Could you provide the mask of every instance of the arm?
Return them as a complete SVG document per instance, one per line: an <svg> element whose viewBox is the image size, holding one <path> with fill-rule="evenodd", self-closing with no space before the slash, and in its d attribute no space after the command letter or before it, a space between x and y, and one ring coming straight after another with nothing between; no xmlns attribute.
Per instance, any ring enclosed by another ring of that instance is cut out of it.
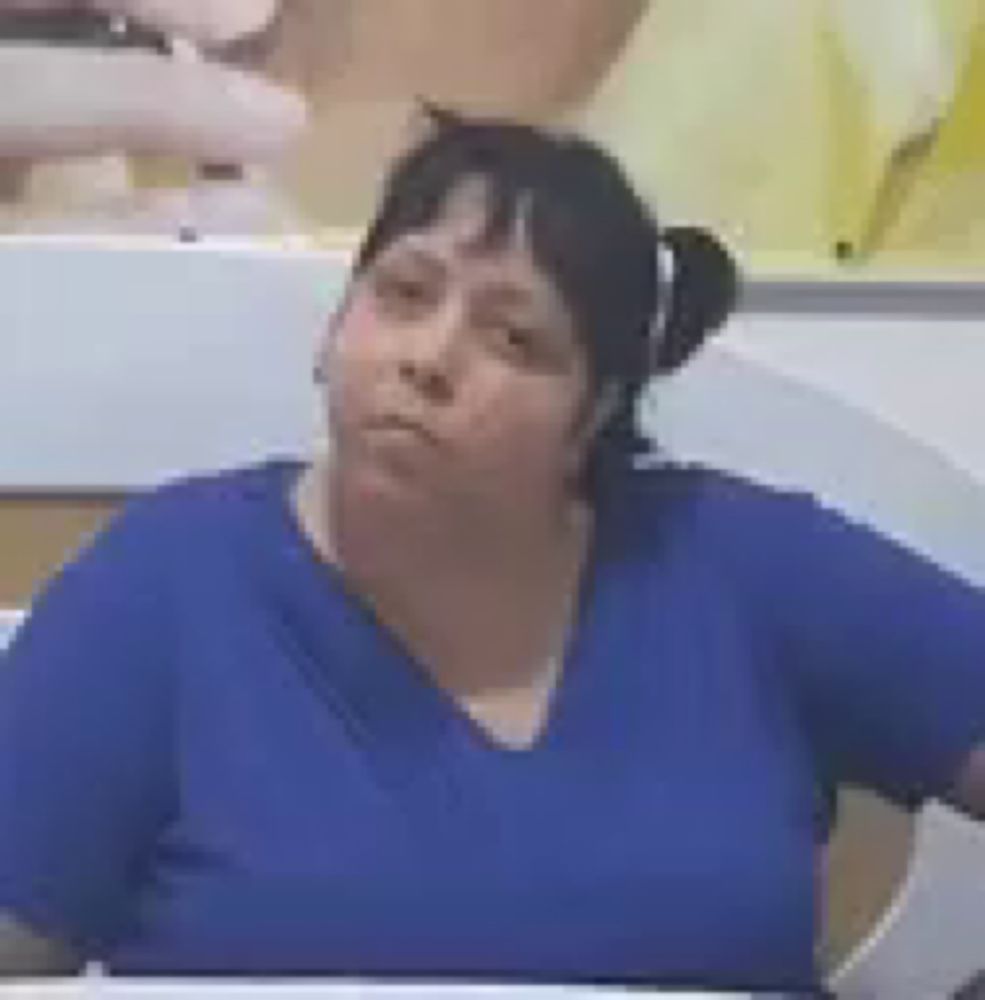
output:
<svg viewBox="0 0 985 1000"><path fill-rule="evenodd" d="M30 930L11 916L0 913L0 981L8 977L47 976L71 976L81 972L84 962L70 949L61 943L41 936Z"/></svg>
<svg viewBox="0 0 985 1000"><path fill-rule="evenodd" d="M731 502L746 504L755 519L737 539L718 546L742 572L742 583L776 629L778 661L797 705L798 717L820 770L831 780L868 789L912 810L931 798L942 798L973 816L985 819L985 590L949 572L931 560L801 495L776 493L752 499L734 486Z"/></svg>
<svg viewBox="0 0 985 1000"><path fill-rule="evenodd" d="M800 607L797 646L800 683L818 742L845 781L869 788L913 809L934 796L976 818L985 819L985 591L952 574L923 556L829 511L818 509L808 538L813 542L801 558L814 570L799 597L814 604Z"/></svg>
<svg viewBox="0 0 985 1000"><path fill-rule="evenodd" d="M168 597L163 560L173 542L154 502L137 501L48 584L0 662L0 975L68 973L103 955L126 925L141 887L142 868L172 807L170 678Z"/></svg>

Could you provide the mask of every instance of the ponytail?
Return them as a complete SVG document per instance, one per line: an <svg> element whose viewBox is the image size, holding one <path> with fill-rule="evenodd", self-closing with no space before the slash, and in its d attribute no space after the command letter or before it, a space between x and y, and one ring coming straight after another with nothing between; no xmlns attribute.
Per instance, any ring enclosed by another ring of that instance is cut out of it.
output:
<svg viewBox="0 0 985 1000"><path fill-rule="evenodd" d="M716 237L706 230L694 227L671 227L663 231L659 239L661 280L665 303L655 316L651 333L651 375L670 374L684 365L692 356L725 322L735 308L739 292L738 268L730 253Z"/></svg>

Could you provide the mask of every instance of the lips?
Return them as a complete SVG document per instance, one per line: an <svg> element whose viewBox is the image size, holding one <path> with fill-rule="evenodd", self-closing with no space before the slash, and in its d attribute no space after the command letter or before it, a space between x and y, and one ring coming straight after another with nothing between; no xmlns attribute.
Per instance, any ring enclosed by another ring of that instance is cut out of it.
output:
<svg viewBox="0 0 985 1000"><path fill-rule="evenodd" d="M432 444L439 444L438 438L423 424L403 414L386 414L371 421L369 426L372 430L396 432L411 435Z"/></svg>

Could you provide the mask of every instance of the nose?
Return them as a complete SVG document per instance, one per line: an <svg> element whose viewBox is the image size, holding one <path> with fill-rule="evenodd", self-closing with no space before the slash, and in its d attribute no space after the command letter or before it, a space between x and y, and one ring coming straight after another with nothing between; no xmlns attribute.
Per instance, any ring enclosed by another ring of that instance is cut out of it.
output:
<svg viewBox="0 0 985 1000"><path fill-rule="evenodd" d="M447 308L438 313L433 313L410 330L404 330L400 338L399 372L402 379L433 403L448 403L454 398L460 374L460 322L455 308Z"/></svg>

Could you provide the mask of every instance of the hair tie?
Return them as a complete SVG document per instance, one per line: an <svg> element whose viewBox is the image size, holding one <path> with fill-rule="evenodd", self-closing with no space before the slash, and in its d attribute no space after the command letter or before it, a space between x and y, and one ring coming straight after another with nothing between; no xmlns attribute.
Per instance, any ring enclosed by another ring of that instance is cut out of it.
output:
<svg viewBox="0 0 985 1000"><path fill-rule="evenodd" d="M677 261L674 246L664 237L660 237L656 243L657 300L648 330L649 357L651 372L657 369L668 330L673 301L673 291L677 273Z"/></svg>

